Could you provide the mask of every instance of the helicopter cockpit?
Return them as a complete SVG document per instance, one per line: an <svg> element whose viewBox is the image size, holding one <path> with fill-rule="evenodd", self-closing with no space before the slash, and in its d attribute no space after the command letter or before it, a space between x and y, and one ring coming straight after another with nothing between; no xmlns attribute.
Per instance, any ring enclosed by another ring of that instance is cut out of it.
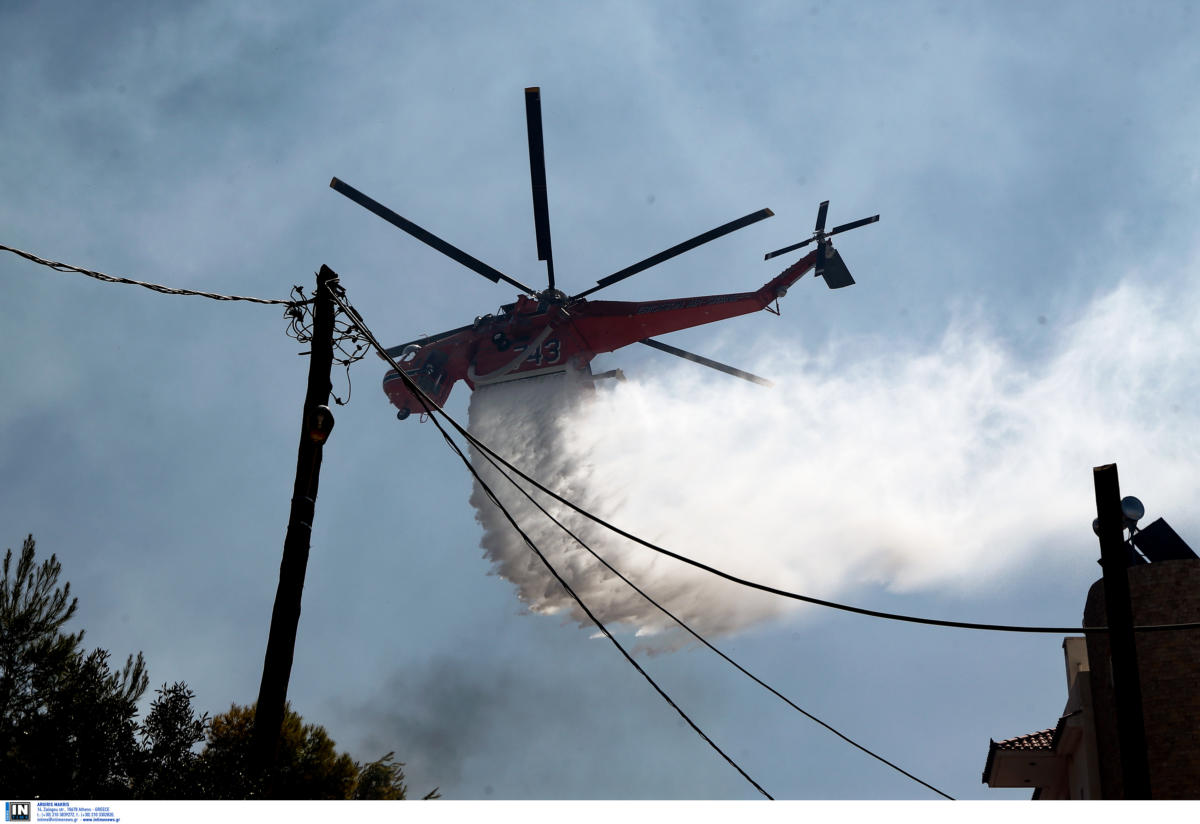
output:
<svg viewBox="0 0 1200 824"><path fill-rule="evenodd" d="M432 347L423 355L421 346L413 344L405 347L397 361L405 373L436 405L441 406L447 398L453 382L448 380L445 367L449 355ZM424 411L426 406L411 393L399 374L393 370L384 375L383 387L390 400L398 409L397 418L404 421L413 411Z"/></svg>

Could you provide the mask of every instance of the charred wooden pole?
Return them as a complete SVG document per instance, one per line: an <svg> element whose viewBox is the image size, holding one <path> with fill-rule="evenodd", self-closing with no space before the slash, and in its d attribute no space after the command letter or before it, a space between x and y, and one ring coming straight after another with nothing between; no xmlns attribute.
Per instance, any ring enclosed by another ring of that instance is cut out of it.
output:
<svg viewBox="0 0 1200 824"><path fill-rule="evenodd" d="M1128 559L1123 535L1124 525L1117 466L1112 464L1094 468L1094 480L1106 610L1120 763L1124 798L1128 800L1150 800L1151 794L1141 691L1128 574Z"/></svg>
<svg viewBox="0 0 1200 824"><path fill-rule="evenodd" d="M333 419L326 404L332 388L330 376L333 358L334 307L330 290L338 278L334 271L323 265L317 275L317 286L313 302L313 323L307 391L304 406L294 489L264 663L263 674L255 714L253 747L256 766L264 778L276 759L293 659L311 536L324 442L332 426Z"/></svg>

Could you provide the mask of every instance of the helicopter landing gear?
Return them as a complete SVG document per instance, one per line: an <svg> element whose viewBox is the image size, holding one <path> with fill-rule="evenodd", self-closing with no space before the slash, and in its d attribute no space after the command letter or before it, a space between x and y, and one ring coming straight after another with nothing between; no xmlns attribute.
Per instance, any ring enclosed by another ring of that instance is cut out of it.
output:
<svg viewBox="0 0 1200 824"><path fill-rule="evenodd" d="M396 415L397 419L403 421L411 415L411 411L406 407L397 412Z"/></svg>

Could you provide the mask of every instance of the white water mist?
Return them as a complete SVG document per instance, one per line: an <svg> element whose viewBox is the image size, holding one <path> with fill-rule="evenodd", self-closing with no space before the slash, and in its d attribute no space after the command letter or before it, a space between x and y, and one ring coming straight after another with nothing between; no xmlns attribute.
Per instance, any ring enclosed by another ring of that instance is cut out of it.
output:
<svg viewBox="0 0 1200 824"><path fill-rule="evenodd" d="M855 358L820 356L741 365L777 380L770 391L686 364L663 363L653 376L587 392L563 378L524 381L475 392L470 409L472 431L530 474L596 514L665 547L755 581L830 598L870 585L902 591L933 587L967 591L1027 566L1036 552L1087 552L1093 508L1090 466L1119 460L1125 488L1151 498L1154 511L1181 522L1195 498L1200 448L1200 410L1194 400L1200 387L1200 306L1126 283L1093 303L1078 321L1063 328L1041 359L1025 363L988 333L957 325L930 351L900 351L855 344ZM633 544L548 501L542 502L612 564L706 636L737 632L795 606L724 582ZM600 566L505 483L489 473L505 502L549 559L603 622L639 632L650 649L670 649L686 641L661 614ZM471 499L484 530L484 553L531 611L587 619L477 487Z"/></svg>

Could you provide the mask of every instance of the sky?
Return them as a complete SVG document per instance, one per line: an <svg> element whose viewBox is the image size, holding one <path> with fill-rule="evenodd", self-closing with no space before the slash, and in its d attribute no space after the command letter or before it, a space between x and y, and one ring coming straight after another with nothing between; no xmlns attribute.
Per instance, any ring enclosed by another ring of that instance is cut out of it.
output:
<svg viewBox="0 0 1200 824"><path fill-rule="evenodd" d="M522 90L540 85L556 278L570 292L709 228L766 206L776 215L621 283L603 296L630 301L753 290L791 263L762 254L808 236L818 202L830 199L830 225L880 212L881 221L837 239L858 284L835 292L805 277L783 299L781 318L762 313L672 335L666 341L775 379L770 391L653 352L622 350L595 361L630 378L560 415L535 386L488 398L456 387L446 411L514 447L526 431L530 466L549 462L604 516L671 549L765 583L875 609L964 621L1076 627L1098 569L1091 467L1117 462L1123 488L1197 544L1198 254L1200 15L1190 3L358 3L102 2L67 5L12 1L0 5L0 243L102 272L184 288L281 299L328 264L371 329L389 345L461 325L515 298L329 190L335 175L518 280L538 284ZM61 560L89 646L146 656L153 687L185 680L211 714L256 699L291 492L307 364L278 307L171 296L57 272L3 255L0 546L18 548L26 533ZM700 740L606 641L528 569L430 423L397 421L379 386L385 367L373 356L334 377L337 424L325 452L289 699L360 761L395 751L416 794L436 787L453 799L754 799L759 793ZM747 668L822 720L949 794L970 800L1029 797L980 784L989 742L1054 726L1067 696L1060 638L921 627L792 605L706 579L607 537L601 546ZM577 555L565 562L671 697L766 790L784 799L933 799L931 792L839 740L672 630Z"/></svg>

